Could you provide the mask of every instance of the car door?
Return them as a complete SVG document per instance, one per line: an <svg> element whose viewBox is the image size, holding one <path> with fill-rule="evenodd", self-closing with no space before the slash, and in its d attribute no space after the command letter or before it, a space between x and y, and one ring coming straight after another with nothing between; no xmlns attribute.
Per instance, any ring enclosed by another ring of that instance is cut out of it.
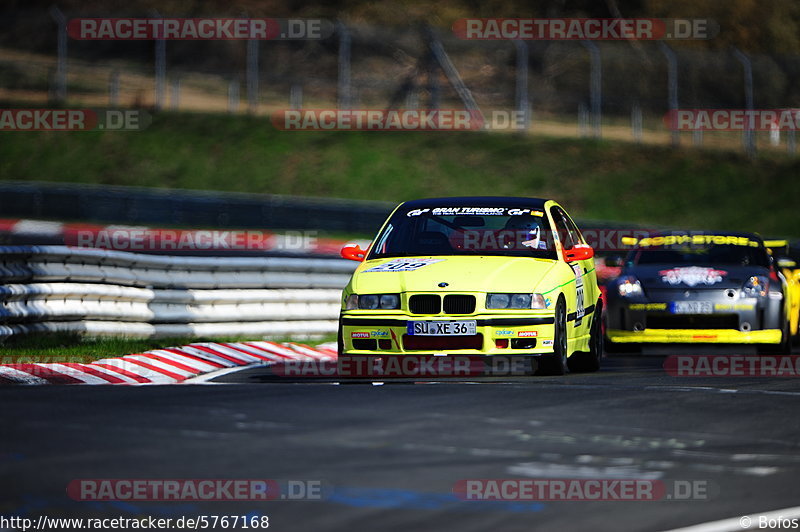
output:
<svg viewBox="0 0 800 532"><path fill-rule="evenodd" d="M572 302L568 301L568 308L570 317L574 316L573 326L575 330L574 336L580 337L589 334L591 321L586 315L587 308L594 309L593 305L597 298L596 287L596 280L593 259L571 261L566 263L575 279L574 288L574 297ZM551 212L564 252L571 250L575 245L586 243L577 227L565 211L557 206L553 206Z"/></svg>

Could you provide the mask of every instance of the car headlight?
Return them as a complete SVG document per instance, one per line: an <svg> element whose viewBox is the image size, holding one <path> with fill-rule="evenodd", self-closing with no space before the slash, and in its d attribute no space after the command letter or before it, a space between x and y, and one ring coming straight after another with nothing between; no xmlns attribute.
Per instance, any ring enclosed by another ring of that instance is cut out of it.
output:
<svg viewBox="0 0 800 532"><path fill-rule="evenodd" d="M544 298L541 294L519 293L488 293L486 300L486 309L542 309L546 308Z"/></svg>
<svg viewBox="0 0 800 532"><path fill-rule="evenodd" d="M352 294L346 299L345 310L352 310L360 309L365 310L374 310L378 309L387 310L395 310L400 308L400 299L399 294L366 294L362 295Z"/></svg>
<svg viewBox="0 0 800 532"><path fill-rule="evenodd" d="M768 294L769 286L769 279L765 276L751 276L744 284L742 290L742 297L757 297L759 296L764 297Z"/></svg>
<svg viewBox="0 0 800 532"><path fill-rule="evenodd" d="M623 297L629 297L641 295L643 294L643 290L639 280L634 276L629 275L618 278L617 284L619 295Z"/></svg>

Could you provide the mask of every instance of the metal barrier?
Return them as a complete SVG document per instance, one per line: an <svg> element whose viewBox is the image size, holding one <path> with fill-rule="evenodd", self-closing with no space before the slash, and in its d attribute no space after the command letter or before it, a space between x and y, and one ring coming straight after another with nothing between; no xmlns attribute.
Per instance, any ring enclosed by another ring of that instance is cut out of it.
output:
<svg viewBox="0 0 800 532"><path fill-rule="evenodd" d="M257 335L284 336L335 333L343 288L356 265L349 261L325 259L297 259L272 257L172 257L60 246L0 246L0 276L6 284L0 286L0 336L49 331L63 331L102 335L152 337L156 336Z"/></svg>
<svg viewBox="0 0 800 532"><path fill-rule="evenodd" d="M394 205L386 202L223 192L211 192L116 186L65 184L38 182L7 181L0 183L0 212L6 217L33 217L103 223L148 224L225 228L319 230L338 231L352 233L375 234Z"/></svg>

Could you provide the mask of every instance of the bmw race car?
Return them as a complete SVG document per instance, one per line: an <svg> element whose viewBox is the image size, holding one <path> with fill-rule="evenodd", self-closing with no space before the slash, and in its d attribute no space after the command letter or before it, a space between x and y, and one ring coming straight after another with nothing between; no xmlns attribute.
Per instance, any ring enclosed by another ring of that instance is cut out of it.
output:
<svg viewBox="0 0 800 532"><path fill-rule="evenodd" d="M608 349L623 348L625 344L662 343L721 343L756 344L765 352L784 352L789 350L789 330L790 302L787 296L787 284L782 274L778 272L760 237L753 234L724 232L711 233L689 232L657 233L639 240L627 257L621 275L607 286L606 329Z"/></svg>
<svg viewBox="0 0 800 532"><path fill-rule="evenodd" d="M342 249L343 257L362 261L343 293L339 341L341 355L461 355L487 357L495 355L523 355L535 357L538 373L562 374L566 371L597 371L602 353L601 302L593 261L593 252L568 214L553 200L505 197L463 197L417 200L400 204L389 217L367 251L353 244Z"/></svg>

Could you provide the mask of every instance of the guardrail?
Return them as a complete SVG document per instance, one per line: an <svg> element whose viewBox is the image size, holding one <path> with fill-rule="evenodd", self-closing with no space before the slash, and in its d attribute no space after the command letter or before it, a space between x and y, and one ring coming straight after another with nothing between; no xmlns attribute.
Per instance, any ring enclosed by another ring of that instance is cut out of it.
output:
<svg viewBox="0 0 800 532"><path fill-rule="evenodd" d="M148 337L180 336L297 335L328 334L336 331L341 292L355 266L354 262L331 259L264 257L181 257L56 246L0 246L0 276L6 284L0 286L0 337L46 331L65 331L101 335Z"/></svg>
<svg viewBox="0 0 800 532"><path fill-rule="evenodd" d="M59 219L100 223L151 224L196 227L310 230L324 229L349 233L374 234L394 207L392 203L376 201L304 197L264 194L190 190L25 181L0 181L0 212L6 217Z"/></svg>

